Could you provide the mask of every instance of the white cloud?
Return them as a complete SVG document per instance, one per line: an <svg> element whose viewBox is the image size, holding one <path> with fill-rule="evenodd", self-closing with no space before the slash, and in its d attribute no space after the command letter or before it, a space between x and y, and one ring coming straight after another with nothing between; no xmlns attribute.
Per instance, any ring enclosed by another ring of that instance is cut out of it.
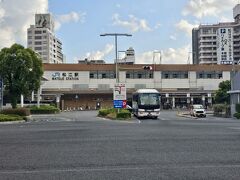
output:
<svg viewBox="0 0 240 180"><path fill-rule="evenodd" d="M76 22L80 21L82 24L85 20L86 13L81 13L73 12L69 12L71 13L56 16L55 25L55 30L58 30L61 26L62 24L72 22L70 21Z"/></svg>
<svg viewBox="0 0 240 180"><path fill-rule="evenodd" d="M198 24L193 25L195 24L191 24L186 20L180 20L180 22L179 22L175 25L177 29L184 32L189 36L191 36L192 32L192 30L193 28L198 26Z"/></svg>
<svg viewBox="0 0 240 180"><path fill-rule="evenodd" d="M180 48L175 49L173 48L166 49L162 51L161 52L162 60L162 64L186 64L188 60L189 51L190 49L190 45L187 45L187 46ZM137 55L136 56L136 63L139 64L152 64L153 62L153 51L148 51L141 54ZM155 58L155 63L158 64L160 63L160 58L161 57L157 56Z"/></svg>
<svg viewBox="0 0 240 180"><path fill-rule="evenodd" d="M130 29L131 32L144 31L151 31L152 29L148 26L148 22L144 19L140 19L136 17L133 15L129 15L129 20L125 20L125 21L120 19L119 14L114 14L112 18L113 20L113 25L119 26Z"/></svg>
<svg viewBox="0 0 240 180"><path fill-rule="evenodd" d="M121 5L120 4L116 4L117 9L118 8L121 8Z"/></svg>
<svg viewBox="0 0 240 180"><path fill-rule="evenodd" d="M175 41L176 39L177 41L177 38L175 34L174 35L170 35L170 39Z"/></svg>
<svg viewBox="0 0 240 180"><path fill-rule="evenodd" d="M0 2L0 49L4 47L7 47L16 42L21 44L26 45L27 28L32 24L33 24L35 16L33 15L37 12L38 13L46 13L48 8L48 0L36 0L32 1L26 0L5 0Z"/></svg>
<svg viewBox="0 0 240 180"><path fill-rule="evenodd" d="M158 29L163 25L161 23L157 23L154 28L157 29Z"/></svg>
<svg viewBox="0 0 240 180"><path fill-rule="evenodd" d="M86 58L92 60L103 60L105 56L111 53L114 47L113 44L107 44L103 50L93 51L95 52L90 52L86 53L85 57L84 57L80 59L84 59Z"/></svg>
<svg viewBox="0 0 240 180"><path fill-rule="evenodd" d="M192 15L198 18L201 18L207 16L216 16L216 17L222 13L231 9L236 5L236 0L189 0L187 4L182 12L183 15Z"/></svg>

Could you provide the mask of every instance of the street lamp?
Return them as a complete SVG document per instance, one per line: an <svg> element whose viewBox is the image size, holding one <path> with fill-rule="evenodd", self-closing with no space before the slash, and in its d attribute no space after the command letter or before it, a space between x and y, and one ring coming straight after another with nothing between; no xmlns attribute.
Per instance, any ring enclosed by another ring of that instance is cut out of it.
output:
<svg viewBox="0 0 240 180"><path fill-rule="evenodd" d="M129 34L123 33L106 33L104 34L100 34L100 36L114 36L115 38L115 59L116 73L116 83L120 82L119 81L118 72L117 61L118 57L117 42L117 37L120 36L125 36L129 37L133 35Z"/></svg>

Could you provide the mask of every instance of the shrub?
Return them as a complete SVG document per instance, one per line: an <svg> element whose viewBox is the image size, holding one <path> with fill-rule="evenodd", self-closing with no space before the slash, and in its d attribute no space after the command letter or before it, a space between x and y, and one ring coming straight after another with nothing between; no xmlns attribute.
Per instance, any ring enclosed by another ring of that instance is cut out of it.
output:
<svg viewBox="0 0 240 180"><path fill-rule="evenodd" d="M235 106L236 109L236 112L240 113L240 104L236 104L236 108Z"/></svg>
<svg viewBox="0 0 240 180"><path fill-rule="evenodd" d="M214 114L214 116L223 117L230 117L231 115L231 110L230 105L224 104L217 104L213 106Z"/></svg>
<svg viewBox="0 0 240 180"><path fill-rule="evenodd" d="M41 105L40 107L34 106L33 105L30 109L30 112L33 114L52 114L59 113L60 111L59 109L53 106L47 105Z"/></svg>
<svg viewBox="0 0 240 180"><path fill-rule="evenodd" d="M120 108L119 113L117 109L111 108L109 109L100 109L98 113L98 116L106 117L112 119L117 119L115 118L123 119L127 119L131 118L131 112L128 110L125 109L121 109Z"/></svg>
<svg viewBox="0 0 240 180"><path fill-rule="evenodd" d="M121 110L119 113L118 112L116 117L122 119L127 119L131 118L131 113L127 110Z"/></svg>
<svg viewBox="0 0 240 180"><path fill-rule="evenodd" d="M100 109L98 113L99 116L103 116L103 117L107 116L107 115L112 113L116 113L116 109L112 108L110 109Z"/></svg>
<svg viewBox="0 0 240 180"><path fill-rule="evenodd" d="M234 116L235 117L238 119L240 119L240 113L235 113Z"/></svg>
<svg viewBox="0 0 240 180"><path fill-rule="evenodd" d="M25 119L21 116L17 115L12 115L0 114L0 122L13 121L17 121Z"/></svg>
<svg viewBox="0 0 240 180"><path fill-rule="evenodd" d="M5 109L1 111L1 114L10 115L14 115L25 116L29 116L30 114L30 110L27 108L18 108L16 109Z"/></svg>

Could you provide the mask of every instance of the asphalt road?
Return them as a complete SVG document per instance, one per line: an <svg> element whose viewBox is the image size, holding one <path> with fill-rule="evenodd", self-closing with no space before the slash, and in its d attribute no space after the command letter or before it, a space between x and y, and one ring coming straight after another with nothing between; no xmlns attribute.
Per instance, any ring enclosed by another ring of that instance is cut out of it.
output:
<svg viewBox="0 0 240 180"><path fill-rule="evenodd" d="M163 111L159 120L149 120L147 119L139 121L136 119L130 122L112 121L99 118L96 117L96 112L68 112L53 116L37 116L34 121L16 124L0 124L0 179L19 180L39 180L54 179L67 180L72 179L95 180L126 180L177 179L219 179L228 180L233 179L240 180L240 121L232 119L222 119L209 116L202 119L196 119L177 117L175 112Z"/></svg>

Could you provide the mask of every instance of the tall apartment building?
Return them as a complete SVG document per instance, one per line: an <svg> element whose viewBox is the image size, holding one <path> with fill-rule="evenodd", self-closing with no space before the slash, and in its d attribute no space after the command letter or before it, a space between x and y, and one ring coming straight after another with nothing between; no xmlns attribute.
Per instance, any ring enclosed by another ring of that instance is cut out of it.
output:
<svg viewBox="0 0 240 180"><path fill-rule="evenodd" d="M240 63L240 3L233 8L233 14L234 22L230 22L222 23L207 25L200 25L199 27L192 30L192 54L193 64L231 64L234 62L235 64Z"/></svg>
<svg viewBox="0 0 240 180"><path fill-rule="evenodd" d="M28 27L27 34L27 46L32 49L40 55L43 61L43 63L63 63L64 61L64 56L62 52L62 42L55 36L54 31L54 22L52 16L49 14L36 14L35 17L35 25L31 25L29 29Z"/></svg>

